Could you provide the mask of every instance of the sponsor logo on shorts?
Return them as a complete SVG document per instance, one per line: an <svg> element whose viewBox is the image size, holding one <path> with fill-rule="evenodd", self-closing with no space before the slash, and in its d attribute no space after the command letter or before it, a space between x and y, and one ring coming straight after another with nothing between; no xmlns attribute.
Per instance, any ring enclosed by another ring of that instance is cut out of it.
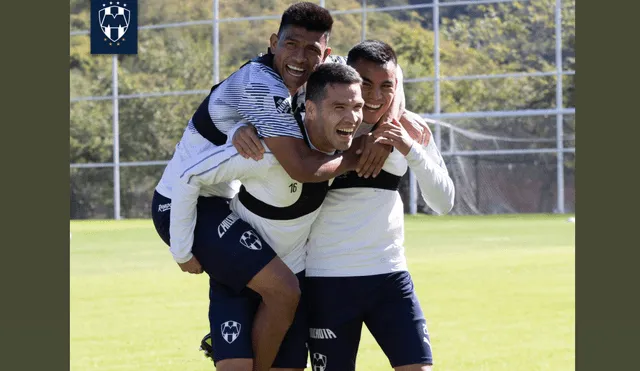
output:
<svg viewBox="0 0 640 371"><path fill-rule="evenodd" d="M234 213L232 213L226 217L219 225L217 230L220 238L224 235L237 220L239 220L239 216Z"/></svg>
<svg viewBox="0 0 640 371"><path fill-rule="evenodd" d="M168 204L160 204L158 207L158 212L163 212L167 211L171 209L171 203L166 203Z"/></svg>
<svg viewBox="0 0 640 371"><path fill-rule="evenodd" d="M319 353L313 353L312 360L312 370L315 371L323 371L326 369L327 363L327 356Z"/></svg>
<svg viewBox="0 0 640 371"><path fill-rule="evenodd" d="M336 339L337 337L335 333L331 330L327 328L326 329L318 328L311 328L309 329L310 333L310 337L313 339Z"/></svg>
<svg viewBox="0 0 640 371"><path fill-rule="evenodd" d="M254 250L261 250L262 248L262 244L260 240L257 235L250 230L248 230L243 233L240 239L241 244L249 249Z"/></svg>
<svg viewBox="0 0 640 371"><path fill-rule="evenodd" d="M234 342L239 336L241 331L241 324L235 321L232 320L222 323L221 328L221 336L226 342L230 344Z"/></svg>

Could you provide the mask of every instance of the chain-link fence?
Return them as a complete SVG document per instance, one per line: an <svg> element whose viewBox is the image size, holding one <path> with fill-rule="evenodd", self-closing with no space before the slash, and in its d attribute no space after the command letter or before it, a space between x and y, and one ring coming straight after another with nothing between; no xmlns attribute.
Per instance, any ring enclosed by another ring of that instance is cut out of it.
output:
<svg viewBox="0 0 640 371"><path fill-rule="evenodd" d="M330 43L334 53L345 55L351 46L364 39L381 39L395 47L405 74L406 108L437 121L432 130L457 187L455 214L483 213L574 212L575 133L574 80L575 0L479 0L475 1L349 0L322 0L317 2L331 11L335 21ZM276 31L282 11L296 0L253 0L242 2L211 0L139 0L139 47L137 56L101 56L89 54L89 2L71 1L71 138L71 218L148 218L151 194L190 116L215 82L222 80L248 59L266 50L269 35ZM406 174L401 189L407 212L427 212L411 175Z"/></svg>

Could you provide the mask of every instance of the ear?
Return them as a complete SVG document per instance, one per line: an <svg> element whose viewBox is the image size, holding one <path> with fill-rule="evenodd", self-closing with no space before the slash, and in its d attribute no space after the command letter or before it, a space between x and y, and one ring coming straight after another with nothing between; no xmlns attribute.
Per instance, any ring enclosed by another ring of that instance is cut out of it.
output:
<svg viewBox="0 0 640 371"><path fill-rule="evenodd" d="M278 37L275 33L270 36L270 45L272 53L276 48L278 43L279 38Z"/></svg>
<svg viewBox="0 0 640 371"><path fill-rule="evenodd" d="M310 100L306 100L305 103L305 118L307 118L310 120L315 120L316 118L317 112L317 108L316 104L312 101Z"/></svg>
<svg viewBox="0 0 640 371"><path fill-rule="evenodd" d="M324 56L323 57L322 61L323 63L326 59L331 53L331 47L327 47L325 50Z"/></svg>

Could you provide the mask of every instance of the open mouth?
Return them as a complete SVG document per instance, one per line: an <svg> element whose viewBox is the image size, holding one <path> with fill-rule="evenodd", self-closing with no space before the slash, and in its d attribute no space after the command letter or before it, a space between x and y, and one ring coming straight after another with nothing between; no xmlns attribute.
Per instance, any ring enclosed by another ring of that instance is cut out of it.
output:
<svg viewBox="0 0 640 371"><path fill-rule="evenodd" d="M373 104L365 103L365 108L370 111L374 111L374 112L379 110L383 105L381 104L375 105Z"/></svg>
<svg viewBox="0 0 640 371"><path fill-rule="evenodd" d="M355 129L353 128L344 128L342 129L336 129L336 133L341 137L348 138L352 136L354 132Z"/></svg>
<svg viewBox="0 0 640 371"><path fill-rule="evenodd" d="M305 69L291 65L287 64L286 67L287 72L291 75L298 78L303 76L305 72Z"/></svg>

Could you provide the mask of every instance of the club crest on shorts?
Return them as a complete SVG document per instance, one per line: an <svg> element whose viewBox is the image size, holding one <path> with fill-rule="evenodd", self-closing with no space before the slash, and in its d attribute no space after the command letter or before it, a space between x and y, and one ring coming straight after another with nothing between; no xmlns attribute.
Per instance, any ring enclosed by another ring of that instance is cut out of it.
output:
<svg viewBox="0 0 640 371"><path fill-rule="evenodd" d="M262 244L260 240L256 234L253 231L249 230L247 231L246 231L242 234L240 239L240 243L247 248L253 250L261 250L262 248Z"/></svg>
<svg viewBox="0 0 640 371"><path fill-rule="evenodd" d="M319 353L313 353L312 360L312 370L315 371L323 371L326 369L327 361L327 356Z"/></svg>
<svg viewBox="0 0 640 371"><path fill-rule="evenodd" d="M241 324L235 321L230 320L222 323L221 328L221 336L226 342L230 344L234 342L238 337L241 331Z"/></svg>

